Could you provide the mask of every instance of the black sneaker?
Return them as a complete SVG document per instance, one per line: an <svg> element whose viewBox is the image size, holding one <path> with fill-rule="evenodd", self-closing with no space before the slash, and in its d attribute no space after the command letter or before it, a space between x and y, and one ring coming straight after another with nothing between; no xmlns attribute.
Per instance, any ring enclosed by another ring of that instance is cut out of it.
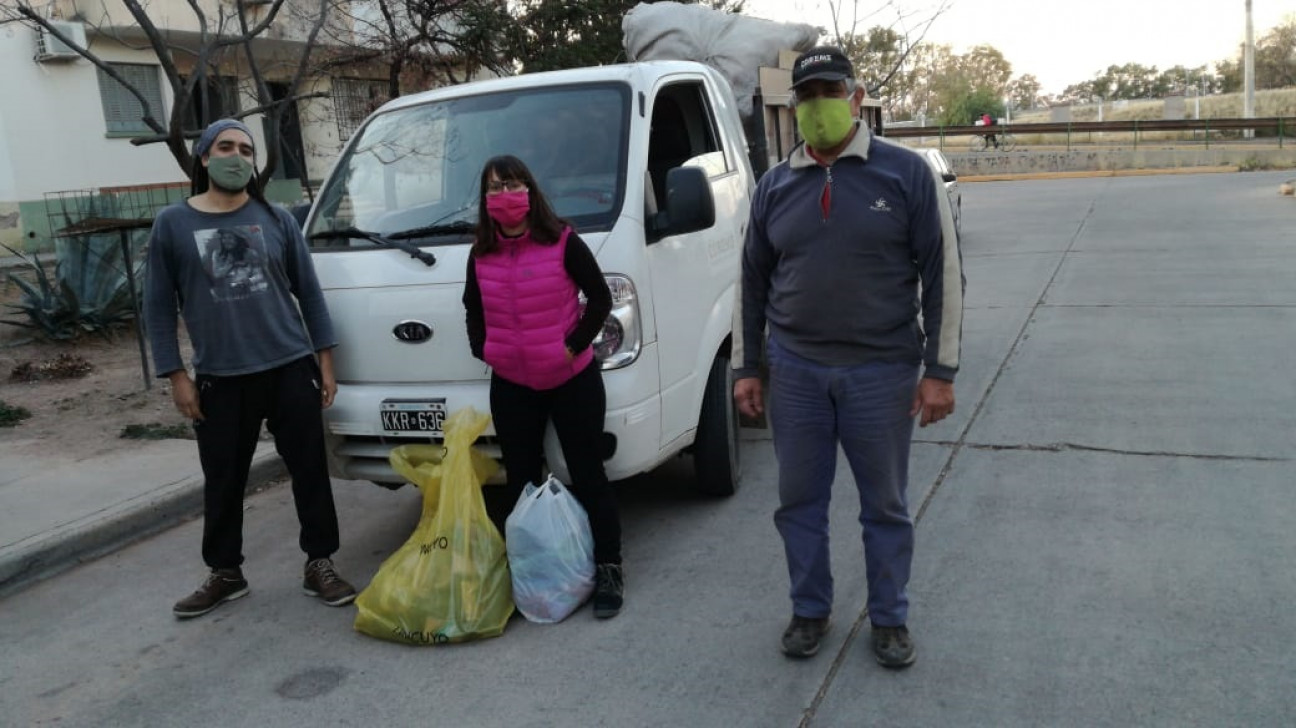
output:
<svg viewBox="0 0 1296 728"><path fill-rule="evenodd" d="M596 565L596 584L593 599L593 613L596 618L603 619L615 617L619 612L623 604L624 580L621 564L605 563Z"/></svg>
<svg viewBox="0 0 1296 728"><path fill-rule="evenodd" d="M782 637L782 650L785 655L795 658L807 658L816 654L819 649L822 639L828 630L830 621L828 617L818 618L811 618L794 615Z"/></svg>
<svg viewBox="0 0 1296 728"><path fill-rule="evenodd" d="M356 589L337 574L331 559L319 558L308 562L305 567L303 586L304 593L319 599L329 606L344 606L355 600Z"/></svg>
<svg viewBox="0 0 1296 728"><path fill-rule="evenodd" d="M902 625L895 627L884 627L874 625L872 629L871 638L873 652L878 663L885 667L893 669L901 669L912 665L916 659L916 652L914 644L906 626Z"/></svg>
<svg viewBox="0 0 1296 728"><path fill-rule="evenodd" d="M199 588L187 597L177 602L173 607L173 613L177 618L186 619L201 616L213 610L222 603L240 598L249 593L248 584L238 567L226 569L213 569Z"/></svg>

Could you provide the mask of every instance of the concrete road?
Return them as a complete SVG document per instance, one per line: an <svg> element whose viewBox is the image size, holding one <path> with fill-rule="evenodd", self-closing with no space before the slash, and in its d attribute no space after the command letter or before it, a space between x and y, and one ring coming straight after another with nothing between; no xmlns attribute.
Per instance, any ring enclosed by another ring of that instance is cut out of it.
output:
<svg viewBox="0 0 1296 728"><path fill-rule="evenodd" d="M168 607L201 579L198 522L184 525L0 602L0 724L19 726L352 725L525 726L1079 726L1290 725L1296 708L1296 502L1291 461L1296 384L1287 367L1296 347L1296 201L1276 195L1285 172L986 183L964 188L964 248L968 294L958 412L943 424L917 432L910 497L920 517L910 625L920 646L917 666L897 674L876 667L867 649L862 563L848 468L840 462L833 518L837 608L827 647L813 660L792 663L776 649L789 612L781 549L770 516L775 504L772 451L762 431L746 433L743 488L732 499L708 500L690 495L684 461L622 485L628 584L626 611L616 619L599 623L584 609L559 626L514 620L501 638L458 646L415 648L381 642L352 631L353 609L328 609L299 594L295 523L286 487L249 498L246 530L252 595L191 623L173 620ZM412 530L419 513L418 493L337 482L344 541L339 568L362 585Z"/></svg>

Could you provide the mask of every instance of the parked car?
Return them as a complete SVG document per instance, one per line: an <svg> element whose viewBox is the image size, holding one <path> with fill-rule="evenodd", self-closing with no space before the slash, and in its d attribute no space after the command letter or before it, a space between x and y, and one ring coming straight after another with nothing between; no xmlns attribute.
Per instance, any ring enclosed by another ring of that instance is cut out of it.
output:
<svg viewBox="0 0 1296 728"><path fill-rule="evenodd" d="M334 406L325 412L330 470L334 476L396 486L402 481L387 461L393 446L440 441L445 414L466 406L489 412L490 369L470 353L461 301L483 163L493 154L515 153L530 166L560 216L569 219L594 253L607 278L615 306L594 346L608 394L604 436L607 476L614 481L650 470L681 453L691 453L700 492L731 495L739 481L738 420L732 396L731 327L741 252L755 177L732 89L720 73L701 63L659 61L531 74L453 86L394 99L375 112L348 143L304 225L341 345L334 356L339 388ZM546 460L561 481L569 478L552 426L546 437ZM498 455L493 427L477 445Z"/></svg>
<svg viewBox="0 0 1296 728"><path fill-rule="evenodd" d="M937 148L922 148L917 150L924 156L936 176L942 179L952 208L956 231L961 235L961 194L956 174L947 157Z"/></svg>

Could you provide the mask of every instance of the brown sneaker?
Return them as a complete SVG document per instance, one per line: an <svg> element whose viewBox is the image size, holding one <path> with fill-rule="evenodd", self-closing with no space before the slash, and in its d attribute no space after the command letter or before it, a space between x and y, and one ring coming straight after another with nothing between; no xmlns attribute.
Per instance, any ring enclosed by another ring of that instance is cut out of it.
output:
<svg viewBox="0 0 1296 728"><path fill-rule="evenodd" d="M811 618L799 616L794 614L782 637L782 650L785 655L794 658L807 658L815 655L818 651L823 638L829 630L830 622L829 617L817 618Z"/></svg>
<svg viewBox="0 0 1296 728"><path fill-rule="evenodd" d="M892 669L903 669L913 664L916 659L916 650L912 639L905 625L890 627L879 626L873 625L871 632L872 648L876 659L882 666Z"/></svg>
<svg viewBox="0 0 1296 728"><path fill-rule="evenodd" d="M177 602L173 607L173 613L177 618L186 619L201 616L213 610L222 603L240 598L249 593L248 584L238 567L229 569L213 569L199 588L189 596Z"/></svg>
<svg viewBox="0 0 1296 728"><path fill-rule="evenodd" d="M309 561L305 567L303 590L305 594L318 598L326 604L333 607L343 606L352 602L356 596L356 589L337 574L331 559L322 558Z"/></svg>

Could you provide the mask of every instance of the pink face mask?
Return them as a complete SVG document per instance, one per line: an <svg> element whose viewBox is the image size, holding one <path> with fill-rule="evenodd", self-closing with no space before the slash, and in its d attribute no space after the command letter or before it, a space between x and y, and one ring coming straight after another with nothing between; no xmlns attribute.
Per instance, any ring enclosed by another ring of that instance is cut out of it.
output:
<svg viewBox="0 0 1296 728"><path fill-rule="evenodd" d="M496 223L505 228L513 228L518 226L526 220L530 208L529 199L529 193L528 190L506 191L486 196L487 212Z"/></svg>

